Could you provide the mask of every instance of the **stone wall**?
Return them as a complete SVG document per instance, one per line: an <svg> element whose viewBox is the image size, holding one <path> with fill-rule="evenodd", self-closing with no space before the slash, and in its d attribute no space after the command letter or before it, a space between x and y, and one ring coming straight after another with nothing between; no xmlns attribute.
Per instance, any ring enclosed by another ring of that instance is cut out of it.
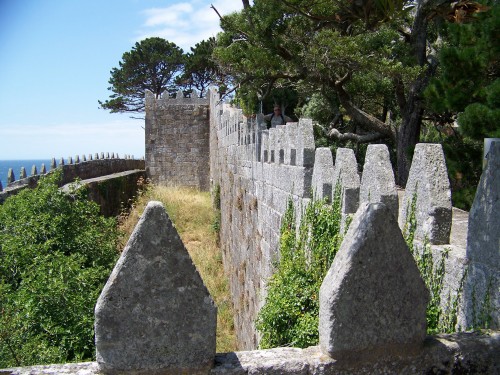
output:
<svg viewBox="0 0 500 375"><path fill-rule="evenodd" d="M446 304L458 298L459 313L456 329L463 329L473 326L470 307L466 312L464 299L458 296L466 284L473 284L478 289L474 293L481 296L483 303L489 295L494 300L487 309L477 305L475 311L488 311L491 318L490 327L499 327L500 311L493 309L499 305L499 264L490 260L498 256L498 239L493 238L488 260L471 259L466 253L467 213L452 208L450 189L443 152L440 145L430 144L417 145L406 192L397 191L386 145L371 145L368 149L362 176L352 149L339 149L333 161L328 149L315 149L311 120L305 120L268 130L260 117L253 119L244 118L240 110L219 102L217 94L212 91L210 101L210 162L212 187L219 186L221 201L221 242L225 269L229 277L235 312L235 325L240 349L254 349L258 342L254 321L266 295L266 280L272 273L272 263L279 258L278 240L282 216L289 199L293 201L300 221L300 209L311 200L311 191L319 198L326 197L331 198L335 185L340 184L342 195L342 213L344 217L355 213L361 203L384 203L398 220L400 227L404 232L409 215L415 215L415 244L417 248L430 247L436 263L444 256L446 268L441 299L444 310L449 308ZM499 223L499 210L482 210L476 227L486 228L480 222L488 221ZM487 189L488 201L494 201L493 192L500 188L491 176L492 185ZM479 234L476 228L469 232L469 237L481 236L491 238L490 226L486 227L487 234ZM477 270L476 274L467 273L468 268ZM473 266L482 261L483 266Z"/></svg>
<svg viewBox="0 0 500 375"><path fill-rule="evenodd" d="M161 203L150 201L133 232L97 302L95 310L96 362L0 370L1 374L23 375L60 374L131 374L223 374L227 375L262 374L298 375L359 374L496 374L500 372L500 333L496 331L432 336L426 337L426 306L429 294L405 242L391 208L382 203L363 203L354 216L348 231L348 240L343 242L321 286L319 300L320 309L319 324L320 345L304 349L290 348L223 353L215 354L216 320L217 308Z"/></svg>
<svg viewBox="0 0 500 375"><path fill-rule="evenodd" d="M76 156L74 159L71 157L65 160L62 157L57 165L54 157L50 166L42 166L39 173L34 165L29 176L27 176L24 167L21 171L19 179L15 179L13 171L9 169L8 184L3 191L0 186L0 204L8 197L16 194L21 190L25 188L32 188L36 186L38 181L41 176L57 168L62 169L62 178L58 185L62 186L74 182L76 178L83 180L91 179L131 170L145 170L145 160L139 160L129 156L121 158L117 154L101 153L100 155L96 153L94 156Z"/></svg>
<svg viewBox="0 0 500 375"><path fill-rule="evenodd" d="M146 99L145 145L146 153L146 170L148 175L154 183L165 185L179 185L197 188L203 190L209 190L209 128L208 99L202 98L184 98L182 92L177 93L177 98L173 99L167 97L156 99L151 92L146 92Z"/></svg>

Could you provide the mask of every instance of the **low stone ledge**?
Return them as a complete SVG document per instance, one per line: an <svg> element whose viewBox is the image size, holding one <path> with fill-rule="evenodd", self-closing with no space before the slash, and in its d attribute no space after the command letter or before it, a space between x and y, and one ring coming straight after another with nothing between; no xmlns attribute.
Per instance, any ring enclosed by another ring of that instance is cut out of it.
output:
<svg viewBox="0 0 500 375"><path fill-rule="evenodd" d="M471 332L448 334L427 337L421 352L413 357L399 358L381 358L375 361L360 363L356 361L349 362L333 359L322 354L319 346L304 349L292 348L277 348L273 349L224 353L216 355L215 366L208 374L213 375L243 375L250 374L255 375L262 374L271 375L275 374L286 375L326 375L365 374L500 374L500 362L497 357L500 350L500 331L490 331L481 333ZM53 375L57 374L78 375L99 375L98 367L96 362L59 365L38 366L0 370L0 375Z"/></svg>

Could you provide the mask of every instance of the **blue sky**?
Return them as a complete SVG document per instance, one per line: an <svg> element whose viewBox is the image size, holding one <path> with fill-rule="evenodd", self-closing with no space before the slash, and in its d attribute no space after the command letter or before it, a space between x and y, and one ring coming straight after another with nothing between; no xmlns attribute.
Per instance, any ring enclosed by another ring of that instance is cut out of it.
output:
<svg viewBox="0 0 500 375"><path fill-rule="evenodd" d="M49 159L101 152L112 152L140 157L144 155L144 121L130 119L128 115L113 114L98 108L98 100L106 100L112 92L107 90L110 70L117 67L123 53L130 50L135 43L147 37L158 36L175 43L186 51L197 42L217 34L220 30L217 16L210 6L212 2L222 15L241 9L241 0L191 0L187 1L161 0L0 0L0 160L13 159Z"/></svg>

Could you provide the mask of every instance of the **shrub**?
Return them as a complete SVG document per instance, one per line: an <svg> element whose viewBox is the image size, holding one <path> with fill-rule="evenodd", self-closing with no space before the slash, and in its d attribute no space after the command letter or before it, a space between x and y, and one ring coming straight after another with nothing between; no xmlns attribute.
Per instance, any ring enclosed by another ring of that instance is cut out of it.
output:
<svg viewBox="0 0 500 375"><path fill-rule="evenodd" d="M94 305L117 258L116 246L118 234L115 220L100 216L98 205L87 200L85 190L73 191L68 195L58 189L57 182L60 178L59 171L41 179L37 188L24 190L15 196L8 198L0 208L0 367L23 366L35 364L89 360L94 359Z"/></svg>
<svg viewBox="0 0 500 375"><path fill-rule="evenodd" d="M280 261L275 265L276 271L268 282L268 292L265 304L259 312L256 325L262 336L260 343L260 348L268 348L282 346L307 347L318 343L319 337L318 327L319 320L319 290L325 276L342 241L341 226L341 209L340 189L336 189L335 197L331 206L323 200L314 200L306 206L298 231L295 224L296 218L293 205L290 200L282 221L280 241Z"/></svg>

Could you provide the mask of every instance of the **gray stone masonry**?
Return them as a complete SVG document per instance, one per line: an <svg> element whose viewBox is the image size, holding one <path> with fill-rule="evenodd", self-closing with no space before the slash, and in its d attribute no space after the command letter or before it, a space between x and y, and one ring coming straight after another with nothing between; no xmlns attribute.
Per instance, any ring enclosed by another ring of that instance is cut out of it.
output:
<svg viewBox="0 0 500 375"><path fill-rule="evenodd" d="M84 180L106 176L126 171L137 170L145 170L145 160L123 159L114 159L92 160L75 164L64 165L64 161L62 158L59 168L62 168L62 179L59 183L60 187L73 182L78 178ZM40 174L20 179L16 181L12 180L0 194L0 204L10 196L14 195L23 189L28 188L33 188L37 186L39 178L46 173L45 167L43 165ZM51 164L55 165L54 157ZM56 168L51 167L51 171Z"/></svg>
<svg viewBox="0 0 500 375"><path fill-rule="evenodd" d="M217 354L215 358L215 367L205 374L210 375L379 375L452 374L487 374L491 375L500 373L500 363L497 356L500 351L500 332L490 332L488 333L466 333L444 334L426 338L422 350L414 356L396 357L381 357L369 362L349 361L336 360L323 354L319 347L310 347L305 349L293 348L277 348L266 350L242 351ZM88 362L59 365L47 365L8 369L0 370L0 375L100 375L99 368L96 362ZM186 372L178 374L190 374Z"/></svg>
<svg viewBox="0 0 500 375"><path fill-rule="evenodd" d="M360 204L365 203L376 203L380 202L385 204L393 214L395 218L398 218L398 197L393 170L390 160L387 146L382 144L377 145L368 145L366 153L360 189Z"/></svg>
<svg viewBox="0 0 500 375"><path fill-rule="evenodd" d="M338 148L336 153L333 182L333 190L338 183L341 189L342 197L342 215L354 214L358 208L359 202L360 179L358 173L357 162L353 150L345 148Z"/></svg>
<svg viewBox="0 0 500 375"><path fill-rule="evenodd" d="M146 175L144 170L130 170L109 175L83 180L79 180L78 183L69 183L60 188L67 193L76 187L86 186L87 198L96 203L100 206L100 214L109 217L116 217L125 210L129 210L137 195L142 186L139 181L145 181Z"/></svg>
<svg viewBox="0 0 500 375"><path fill-rule="evenodd" d="M422 240L427 239L432 245L449 244L452 217L451 192L443 150L441 144L425 144L421 143L416 145L407 183L402 207L400 208L399 220L400 228L404 227L412 208L412 201L416 195L415 213L416 217L416 225L415 238Z"/></svg>
<svg viewBox="0 0 500 375"><path fill-rule="evenodd" d="M429 300L429 295L415 262L403 238L395 218L390 210L382 203L363 204L356 213L343 242L320 288L319 334L321 347L324 353L336 359L356 359L361 360L372 359L389 354L400 355L418 352L422 346L426 333L426 307Z"/></svg>
<svg viewBox="0 0 500 375"><path fill-rule="evenodd" d="M216 317L217 309L199 274L161 203L151 201L147 206L102 292L95 307L95 319L96 355L100 370L107 374L205 374L212 367L215 353Z"/></svg>
<svg viewBox="0 0 500 375"><path fill-rule="evenodd" d="M328 147L316 148L315 162L313 171L312 184L313 193L317 200L325 198L330 202L332 201L334 171L333 159L331 151Z"/></svg>
<svg viewBox="0 0 500 375"><path fill-rule="evenodd" d="M473 327L488 320L491 328L500 329L500 141L491 144L487 159L487 165L481 176L477 191L469 216L469 222L466 254L469 261L468 275L465 286L465 311L466 327Z"/></svg>
<svg viewBox="0 0 500 375"><path fill-rule="evenodd" d="M178 95L176 99L171 99L167 97L156 99L151 92L146 92L146 116L145 127L146 149L146 170L148 175L154 183L164 185L178 185L192 187L207 191L210 187L209 140L209 103L207 98L185 98Z"/></svg>

